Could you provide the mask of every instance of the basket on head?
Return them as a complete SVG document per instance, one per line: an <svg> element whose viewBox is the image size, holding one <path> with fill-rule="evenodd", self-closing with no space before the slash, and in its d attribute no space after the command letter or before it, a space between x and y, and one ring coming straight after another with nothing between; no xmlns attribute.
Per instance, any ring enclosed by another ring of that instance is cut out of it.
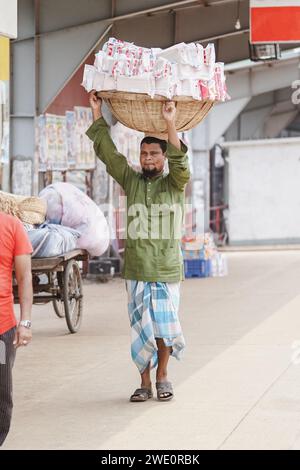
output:
<svg viewBox="0 0 300 470"><path fill-rule="evenodd" d="M46 202L42 199L37 197L27 196L21 196L13 194L0 191L0 210L8 214L18 217L22 222L30 224L41 224L45 221L47 209Z"/></svg>
<svg viewBox="0 0 300 470"><path fill-rule="evenodd" d="M166 138L167 134L166 124L162 114L162 104L169 100L162 96L156 95L152 98L147 94L113 91L102 91L97 94L106 102L112 113L121 123L130 128L159 138ZM172 99L176 105L176 115L175 124L178 132L186 131L193 128L202 121L213 106L214 102L209 100L200 101L186 96L179 96Z"/></svg>

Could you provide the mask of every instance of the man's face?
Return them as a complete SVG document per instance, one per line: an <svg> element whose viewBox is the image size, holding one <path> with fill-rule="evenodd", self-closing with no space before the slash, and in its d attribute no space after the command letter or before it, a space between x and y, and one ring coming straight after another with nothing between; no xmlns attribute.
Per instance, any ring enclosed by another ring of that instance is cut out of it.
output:
<svg viewBox="0 0 300 470"><path fill-rule="evenodd" d="M162 150L158 143L150 143L152 144L143 143L141 147L140 157L140 161L142 169L144 175L149 177L158 175L163 172L165 160L165 155Z"/></svg>

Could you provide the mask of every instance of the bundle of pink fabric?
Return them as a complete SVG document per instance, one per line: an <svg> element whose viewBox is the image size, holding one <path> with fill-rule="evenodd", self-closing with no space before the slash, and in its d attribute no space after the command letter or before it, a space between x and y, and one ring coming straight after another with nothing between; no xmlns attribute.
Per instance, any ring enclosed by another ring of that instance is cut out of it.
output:
<svg viewBox="0 0 300 470"><path fill-rule="evenodd" d="M80 237L78 238L76 247L82 249L86 249L91 256L99 256L105 252L109 245L109 228L105 216L98 206L89 197L76 187L69 183L58 182L48 186L41 191L39 196L47 202L47 222L54 224L59 224L76 230L80 233Z"/></svg>

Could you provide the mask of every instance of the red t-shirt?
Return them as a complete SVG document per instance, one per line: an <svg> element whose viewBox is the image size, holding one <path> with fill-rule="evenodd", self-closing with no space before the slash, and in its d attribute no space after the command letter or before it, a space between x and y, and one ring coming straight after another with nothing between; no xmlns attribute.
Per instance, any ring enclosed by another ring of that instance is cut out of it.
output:
<svg viewBox="0 0 300 470"><path fill-rule="evenodd" d="M27 234L22 224L19 219L10 215L0 212L0 334L2 334L14 327L17 323L14 312L13 303L12 280L12 276L14 257L19 255L32 254L32 247Z"/></svg>

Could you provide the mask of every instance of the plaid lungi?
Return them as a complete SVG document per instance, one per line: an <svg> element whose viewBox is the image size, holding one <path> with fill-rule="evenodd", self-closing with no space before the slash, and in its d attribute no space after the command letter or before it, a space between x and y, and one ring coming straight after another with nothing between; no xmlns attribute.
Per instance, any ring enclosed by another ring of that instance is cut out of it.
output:
<svg viewBox="0 0 300 470"><path fill-rule="evenodd" d="M132 280L126 280L126 287L128 295L128 310L131 328L131 355L133 360L142 374L150 363L150 368L156 367L158 362L156 338L163 338L165 345L172 348L171 355L180 360L185 347L185 343L178 317L178 312L180 296L180 282L175 283L157 282L148 282Z"/></svg>

